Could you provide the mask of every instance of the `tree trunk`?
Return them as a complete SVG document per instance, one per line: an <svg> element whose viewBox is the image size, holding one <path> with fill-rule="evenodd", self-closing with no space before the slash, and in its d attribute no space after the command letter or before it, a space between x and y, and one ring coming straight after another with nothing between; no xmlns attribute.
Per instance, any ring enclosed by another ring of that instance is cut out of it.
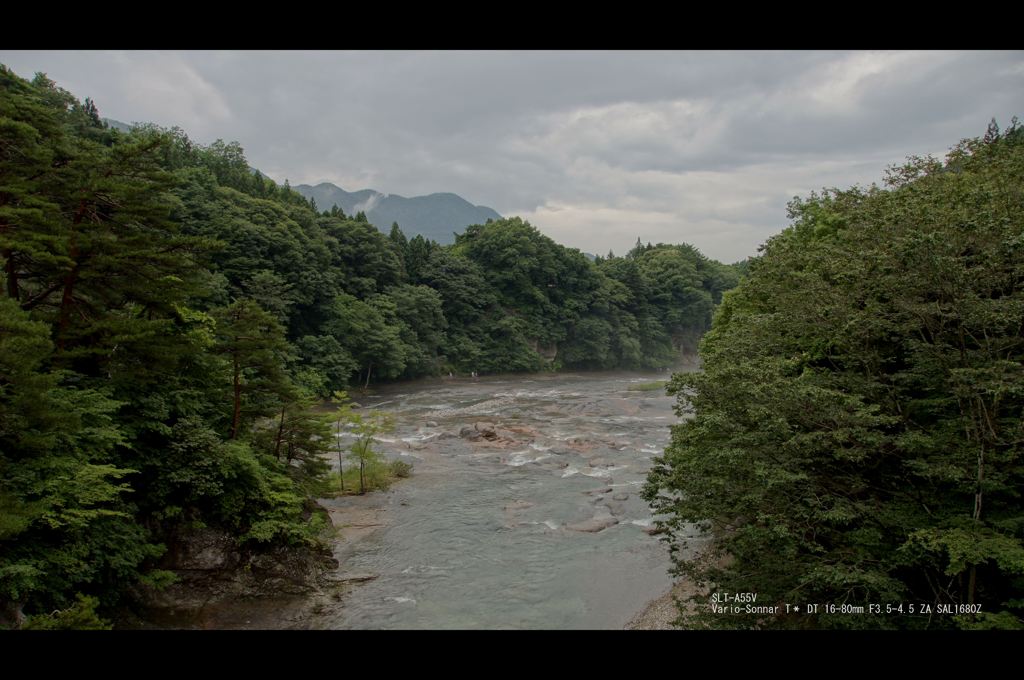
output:
<svg viewBox="0 0 1024 680"><path fill-rule="evenodd" d="M342 495L345 491L343 475L343 452L340 435L341 431L341 420L339 417L338 423L336 441L338 448L339 474L340 488Z"/></svg>
<svg viewBox="0 0 1024 680"><path fill-rule="evenodd" d="M343 495L345 491L343 475L342 452L339 442L338 458L339 464L339 476L340 490Z"/></svg>
<svg viewBox="0 0 1024 680"><path fill-rule="evenodd" d="M366 381L365 388L368 388L372 371L372 362L370 362L367 369L367 376Z"/></svg>
<svg viewBox="0 0 1024 680"><path fill-rule="evenodd" d="M275 445L275 458L279 460L279 454L283 436L282 438L285 418L286 407L282 407L282 410Z"/></svg>
<svg viewBox="0 0 1024 680"><path fill-rule="evenodd" d="M365 494L365 478L364 474L365 464L365 449L366 445L364 442L362 450L362 454L360 457L360 495Z"/></svg>

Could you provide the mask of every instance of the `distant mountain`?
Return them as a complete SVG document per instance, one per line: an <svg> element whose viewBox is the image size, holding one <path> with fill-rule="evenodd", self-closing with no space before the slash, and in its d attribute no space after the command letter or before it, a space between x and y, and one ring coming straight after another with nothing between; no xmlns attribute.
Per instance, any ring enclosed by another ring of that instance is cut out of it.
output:
<svg viewBox="0 0 1024 680"><path fill-rule="evenodd" d="M473 205L454 193L439 193L408 198L394 194L385 194L367 189L354 192L348 192L330 183L322 183L315 186L299 185L292 188L305 197L314 199L319 210L324 210L336 205L350 216L362 210L370 222L386 234L393 222L397 222L408 238L419 234L443 244L453 243L453 234L472 224L483 224L488 219L501 219L501 215L489 207Z"/></svg>
<svg viewBox="0 0 1024 680"><path fill-rule="evenodd" d="M102 118L102 121L107 124L111 128L117 129L122 132L129 132L132 126L123 122L114 119L108 118Z"/></svg>

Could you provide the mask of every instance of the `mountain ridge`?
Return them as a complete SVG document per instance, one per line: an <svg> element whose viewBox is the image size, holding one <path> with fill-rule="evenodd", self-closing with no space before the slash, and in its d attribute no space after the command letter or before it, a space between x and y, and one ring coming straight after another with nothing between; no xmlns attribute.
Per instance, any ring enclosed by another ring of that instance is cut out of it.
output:
<svg viewBox="0 0 1024 680"><path fill-rule="evenodd" d="M301 184L291 188L306 198L315 200L319 209L326 209L336 205L347 214L365 213L369 222L386 233L393 222L397 222L408 237L419 235L442 244L453 243L455 232L460 232L472 224L483 224L489 219L502 219L501 215L490 207L474 204L452 192L437 192L425 195L410 197L368 189L349 192L326 180L315 185Z"/></svg>

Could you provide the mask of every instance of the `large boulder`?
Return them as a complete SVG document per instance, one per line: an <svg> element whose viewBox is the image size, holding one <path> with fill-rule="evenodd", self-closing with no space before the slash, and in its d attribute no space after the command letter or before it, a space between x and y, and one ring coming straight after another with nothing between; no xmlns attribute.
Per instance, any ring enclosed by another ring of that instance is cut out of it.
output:
<svg viewBox="0 0 1024 680"><path fill-rule="evenodd" d="M474 424L474 428L484 439L493 440L498 438L498 435L493 424L488 422L477 422Z"/></svg>

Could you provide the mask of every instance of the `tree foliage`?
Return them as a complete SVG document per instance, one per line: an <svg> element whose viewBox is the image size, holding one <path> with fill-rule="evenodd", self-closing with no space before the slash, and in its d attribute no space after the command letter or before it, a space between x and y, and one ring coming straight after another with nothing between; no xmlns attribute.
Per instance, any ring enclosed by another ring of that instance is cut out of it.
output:
<svg viewBox="0 0 1024 680"><path fill-rule="evenodd" d="M857 605L904 603L931 607L933 615L891 617L796 613L765 616L711 614L702 594L687 619L690 624L731 627L979 627L1024 625L1024 522L1020 496L1024 483L1024 250L1024 131L1014 123L1008 131L962 142L942 161L919 157L889 171L887 187L828 192L791 203L792 226L768 242L739 287L727 294L701 347L703 373L677 375L669 386L686 421L674 427L673 441L652 472L644 493L672 533L677 571L721 592L757 592L767 604L812 602ZM694 523L711 533L711 545L694 561L685 549ZM981 605L982 616L938 615L939 606Z"/></svg>
<svg viewBox="0 0 1024 680"><path fill-rule="evenodd" d="M290 362L291 352L282 323L298 300L283 273L254 258L247 268L217 270L209 258L221 245L202 228L205 217L231 221L230 199L257 189L237 145L193 146L180 131L142 127L125 134L104 127L91 100L82 105L42 75L29 83L0 66L0 252L5 281L0 307L0 614L8 625L28 621L28 627L103 627L95 612L116 603L127 587L158 572L159 560L175 527L188 521L226 528L244 541L316 541L316 527L308 520L306 481L326 472L312 463L312 453L324 432L306 414L309 406ZM290 415L285 456L277 458L260 448L260 423L281 410Z"/></svg>

